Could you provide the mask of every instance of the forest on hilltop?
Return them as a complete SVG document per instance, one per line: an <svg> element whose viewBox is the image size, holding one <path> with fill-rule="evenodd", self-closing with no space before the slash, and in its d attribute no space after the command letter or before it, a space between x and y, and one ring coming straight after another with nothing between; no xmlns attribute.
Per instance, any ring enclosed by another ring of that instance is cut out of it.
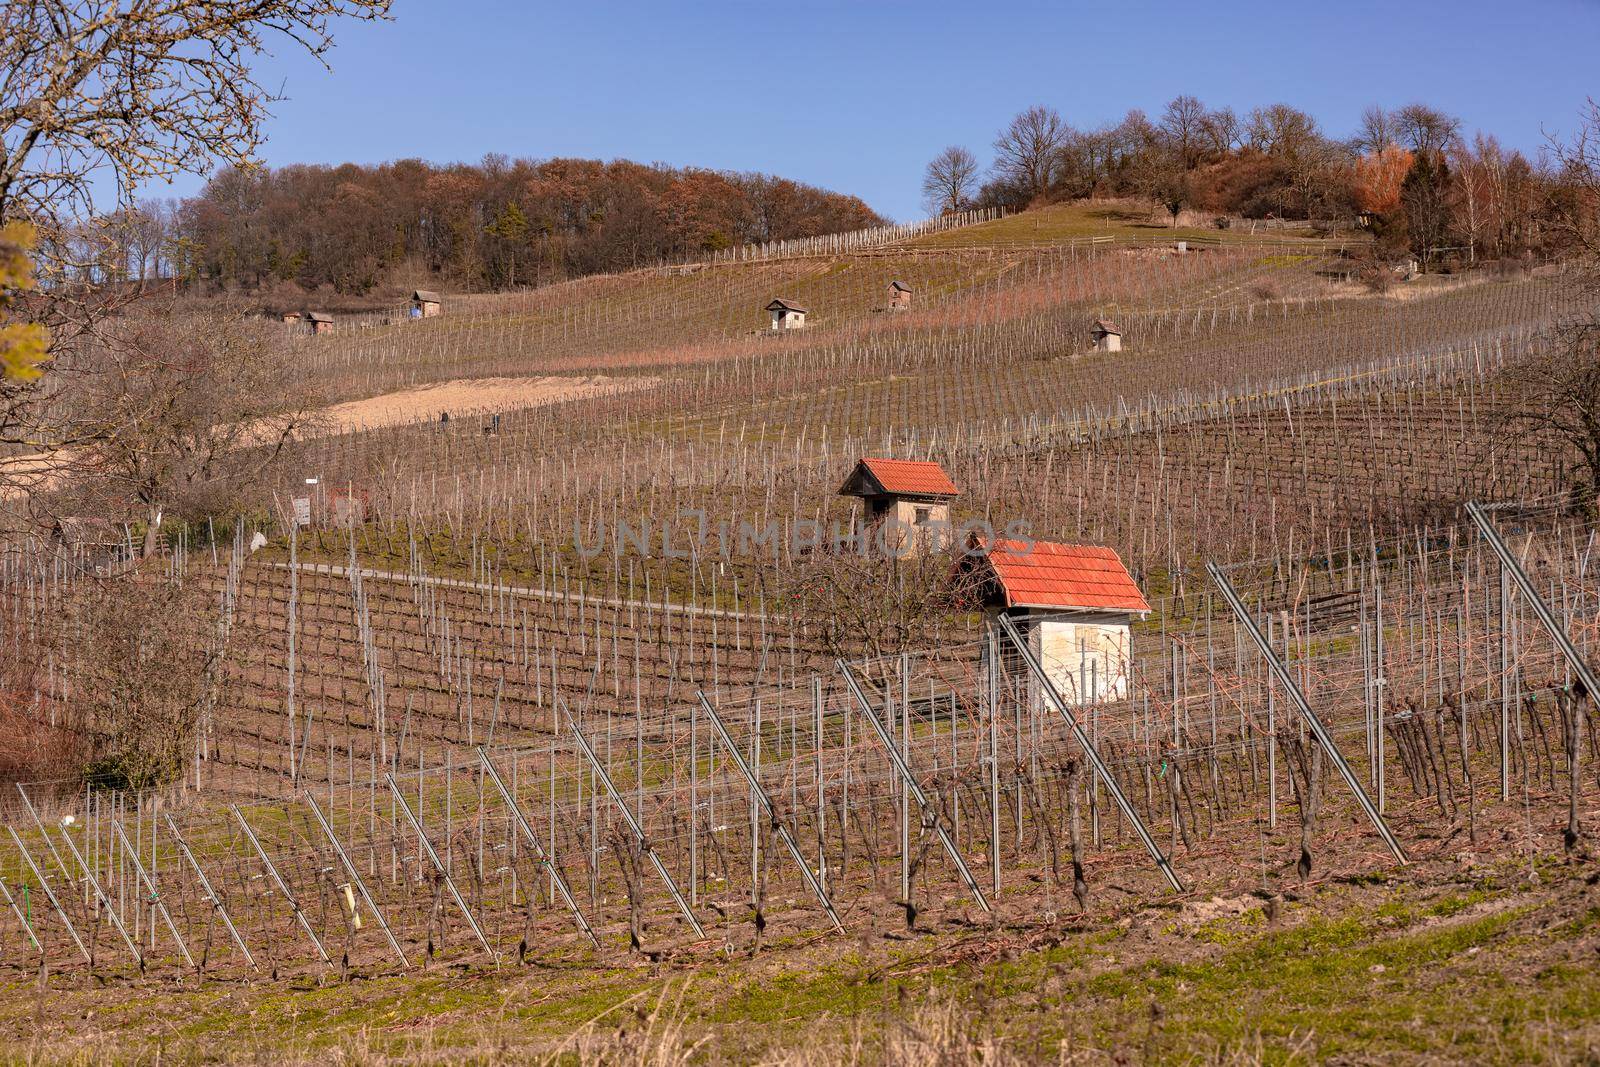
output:
<svg viewBox="0 0 1600 1067"><path fill-rule="evenodd" d="M1313 115L1285 103L1272 103L1238 115L1231 107L1209 108L1193 95L1179 95L1153 118L1135 108L1116 123L1080 129L1048 105L1019 111L996 135L987 169L965 145L948 145L926 165L922 187L929 210L942 213L980 206L1012 209L1091 198L1138 197L1167 210L1175 223L1185 210L1229 224L1230 219L1302 220L1329 231L1358 224L1374 237L1380 257L1414 256L1426 267L1554 254L1578 236L1573 229L1592 207L1584 171L1559 144L1533 160L1484 131L1467 132L1461 118L1424 103L1364 109L1357 130L1345 136L1331 135Z"/></svg>
<svg viewBox="0 0 1600 1067"><path fill-rule="evenodd" d="M577 159L526 160L490 154L477 164L435 164L413 159L374 165L293 165L275 169L224 168L194 198L144 203L105 221L96 238L109 246L103 260L120 265L135 282L167 277L211 288L265 289L281 283L360 294L380 285L391 268L404 264L457 289L499 289L542 284L712 252L734 245L812 236L876 225L884 222L862 200L772 175Z"/></svg>

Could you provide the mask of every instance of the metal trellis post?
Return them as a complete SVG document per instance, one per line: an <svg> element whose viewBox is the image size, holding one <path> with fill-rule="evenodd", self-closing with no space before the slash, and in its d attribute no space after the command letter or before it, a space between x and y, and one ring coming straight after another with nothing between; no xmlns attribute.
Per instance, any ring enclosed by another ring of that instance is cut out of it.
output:
<svg viewBox="0 0 1600 1067"><path fill-rule="evenodd" d="M894 740L872 709L869 700L847 663L842 659L837 659L836 665L895 768L905 788L916 802L924 818L935 832L971 893L985 912L992 912L992 908L945 829L936 812L931 809L927 798L896 747Z"/></svg>
<svg viewBox="0 0 1600 1067"><path fill-rule="evenodd" d="M303 796L313 814L346 871L378 923L395 954L403 966L409 969L410 966L383 913L371 895L366 885L333 832L331 826L308 789Z"/></svg>
<svg viewBox="0 0 1600 1067"><path fill-rule="evenodd" d="M640 847L644 851L671 894L680 911L690 924L697 937L704 938L706 933L685 900L676 882L667 870L663 862L617 791L611 779L577 724L569 715L569 727L583 754L634 836Z"/></svg>
<svg viewBox="0 0 1600 1067"><path fill-rule="evenodd" d="M87 962L92 962L92 958L65 912L54 892L44 878L33 858L14 829L8 825L7 830L33 874L39 881L41 887L53 909L61 919L69 935Z"/></svg>
<svg viewBox="0 0 1600 1067"><path fill-rule="evenodd" d="M1274 649L1262 634L1229 580L1215 564L1208 561L1205 567L1228 604L1257 646L1274 675L1336 767L1360 805L1396 858L1402 865L1408 862L1406 854L1390 830L1385 819L1361 785L1354 772Z"/></svg>
<svg viewBox="0 0 1600 1067"><path fill-rule="evenodd" d="M196 875L208 900L223 922L230 935L252 969L256 969L255 960L232 921L221 900L204 871L199 864L179 831L171 813L166 813L165 817L174 841Z"/></svg>
<svg viewBox="0 0 1600 1067"><path fill-rule="evenodd" d="M170 913L138 855L137 849L130 843L120 820L113 819L112 828L120 843L124 853L131 861L138 881L142 883L150 895L150 900L164 921L189 966L199 969L184 940L181 936Z"/></svg>
<svg viewBox="0 0 1600 1067"><path fill-rule="evenodd" d="M1553 639L1592 700L1600 700L1600 695L1595 678L1587 663L1554 617L1543 597L1537 592L1528 576L1490 522L1482 506L1475 501L1468 503L1466 509L1500 560L1502 566L1519 588L1540 622Z"/></svg>
<svg viewBox="0 0 1600 1067"><path fill-rule="evenodd" d="M998 622L1044 692L1070 729L1097 774L1104 783L1120 810L1134 828L1146 849L1174 890L1181 893L1186 890L1140 816L1128 800L1105 764L1096 747L1049 677L1027 641L1008 616L999 615Z"/></svg>
<svg viewBox="0 0 1600 1067"><path fill-rule="evenodd" d="M697 697L715 729L719 734L738 768L750 784L759 805L769 820L774 830L800 869L805 881L824 908L837 931L843 934L844 928L828 896L805 861L799 848L788 828L775 809L769 795L754 774L704 692L697 690Z"/></svg>
<svg viewBox="0 0 1600 1067"><path fill-rule="evenodd" d="M598 951L601 947L596 935L578 905L565 878L554 866L511 791L507 788L497 769L487 755L484 748L480 746L475 750L491 782L500 793L512 815L515 823L525 839L533 849L540 865L544 867L548 875L573 914L578 925Z"/></svg>
<svg viewBox="0 0 1600 1067"><path fill-rule="evenodd" d="M232 805L231 810L253 848L263 864L266 871L290 905L294 917L312 942L323 962L331 966L332 962L322 943L311 926L297 899L261 845L254 832L237 805Z"/></svg>
<svg viewBox="0 0 1600 1067"><path fill-rule="evenodd" d="M392 774L386 773L384 777L399 805L402 813L418 837L421 849L425 852L436 871L441 877L460 910L491 960L498 964L499 959L431 843L405 797L397 785Z"/></svg>

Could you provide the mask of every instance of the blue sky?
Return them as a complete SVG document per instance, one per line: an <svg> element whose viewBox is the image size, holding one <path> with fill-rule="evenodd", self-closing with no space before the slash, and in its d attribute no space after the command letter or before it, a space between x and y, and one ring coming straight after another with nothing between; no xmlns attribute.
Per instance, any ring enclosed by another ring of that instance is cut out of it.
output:
<svg viewBox="0 0 1600 1067"><path fill-rule="evenodd" d="M1363 106L1426 100L1526 151L1540 148L1544 133L1570 130L1586 95L1600 95L1600 0L1297 3L1042 2L806 2L604 2L556 4L510 0L395 0L393 23L340 26L330 73L286 48L260 65L264 83L287 92L270 123L266 162L375 162L413 156L441 162L478 159L488 151L535 158L564 155L766 171L858 195L897 220L920 216L919 175L926 160L947 143L966 144L986 163L994 133L1013 113L1036 102L1055 106L1073 125L1098 126L1137 106L1154 114L1175 94L1190 92L1210 106L1248 107L1281 99L1313 113L1332 134L1352 132ZM191 193L198 180L151 194Z"/></svg>

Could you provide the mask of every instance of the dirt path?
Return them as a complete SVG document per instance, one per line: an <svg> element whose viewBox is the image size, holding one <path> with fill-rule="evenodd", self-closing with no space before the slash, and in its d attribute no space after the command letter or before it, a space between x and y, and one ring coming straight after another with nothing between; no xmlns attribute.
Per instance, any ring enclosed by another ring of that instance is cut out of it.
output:
<svg viewBox="0 0 1600 1067"><path fill-rule="evenodd" d="M334 405L319 412L325 422L311 433L299 435L302 441L311 437L359 432L437 419L445 411L453 417L518 410L648 388L661 380L654 377L565 376L503 377L452 380ZM56 488L69 473L75 453L65 451L54 454L26 454L0 460L0 499Z"/></svg>
<svg viewBox="0 0 1600 1067"><path fill-rule="evenodd" d="M588 376L495 377L457 380L429 384L379 396L338 404L323 410L331 433L345 433L437 419L444 412L455 415L508 411L647 388L660 380L652 377L614 377Z"/></svg>

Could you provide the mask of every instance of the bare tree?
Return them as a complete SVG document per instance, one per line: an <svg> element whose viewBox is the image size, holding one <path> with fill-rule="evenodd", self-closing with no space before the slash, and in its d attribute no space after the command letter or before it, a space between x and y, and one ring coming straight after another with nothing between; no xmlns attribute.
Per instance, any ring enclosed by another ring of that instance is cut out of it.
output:
<svg viewBox="0 0 1600 1067"><path fill-rule="evenodd" d="M88 215L105 181L124 204L141 184L180 173L208 171L215 162L249 163L263 139L263 123L273 96L257 83L249 64L275 37L297 43L320 60L331 47L330 23L339 16L367 20L385 17L390 0L13 0L0 7L0 207L0 223L21 216L43 226L73 214Z"/></svg>
<svg viewBox="0 0 1600 1067"><path fill-rule="evenodd" d="M962 559L961 550L953 548L906 555L886 550L869 527L867 551L828 547L800 556L783 576L778 594L795 618L801 619L832 656L875 659L938 642L957 614L973 600L977 581L957 565Z"/></svg>
<svg viewBox="0 0 1600 1067"><path fill-rule="evenodd" d="M1308 114L1285 104L1279 103L1253 109L1246 125L1246 138L1250 147L1273 156L1291 158L1305 150L1321 137L1316 120Z"/></svg>
<svg viewBox="0 0 1600 1067"><path fill-rule="evenodd" d="M1034 106L1018 114L999 135L994 144L996 154L995 169L999 176L1026 189L1034 199L1048 195L1058 168L1060 154L1069 137L1070 129L1054 109L1042 106Z"/></svg>
<svg viewBox="0 0 1600 1067"><path fill-rule="evenodd" d="M0 375L0 431L6 443L24 445L45 458L76 444L77 432L59 425L45 433L40 416L48 391L62 388L38 373L129 298L125 291L101 287L104 243L80 240L106 193L126 207L141 184L186 172L206 173L218 161L239 165L253 160L273 96L256 81L250 63L276 39L289 41L321 60L332 46L331 23L340 16L368 20L386 17L390 0L10 0L0 5L0 233L0 261L23 240L22 226L32 229L31 261L45 282L11 317L0 308L0 348L6 348L5 374ZM14 480L10 466L0 467L0 482ZM30 328L22 343L16 326Z"/></svg>
<svg viewBox="0 0 1600 1067"><path fill-rule="evenodd" d="M79 738L88 761L84 778L99 787L140 790L171 782L181 775L204 704L206 681L220 652L209 638L206 595L197 585L135 576L126 581L87 581L75 590L60 621L62 644L58 652L75 697L66 708L69 729Z"/></svg>
<svg viewBox="0 0 1600 1067"><path fill-rule="evenodd" d="M1171 226L1176 226L1183 207L1190 201L1192 194L1190 181L1192 176L1185 167L1180 156L1175 152L1160 154L1140 168L1136 176L1139 191L1162 206L1168 212Z"/></svg>
<svg viewBox="0 0 1600 1067"><path fill-rule="evenodd" d="M1458 134L1460 127L1460 120L1439 110L1420 103L1412 103L1401 108L1392 116L1395 136L1406 143L1415 153L1441 154L1447 146Z"/></svg>
<svg viewBox="0 0 1600 1067"><path fill-rule="evenodd" d="M1479 248L1483 245L1487 222L1487 210L1491 187L1488 173L1483 161L1464 140L1457 138L1451 142L1446 156L1454 172L1457 225L1466 243L1470 265L1476 265ZM1483 143L1481 133L1477 143Z"/></svg>
<svg viewBox="0 0 1600 1067"><path fill-rule="evenodd" d="M1372 105L1363 110L1360 130L1355 139L1357 147L1364 153L1378 155L1399 144L1395 117L1379 105Z"/></svg>
<svg viewBox="0 0 1600 1067"><path fill-rule="evenodd" d="M164 514L214 514L239 504L278 463L293 440L317 428L313 399L284 368L286 336L276 324L248 321L233 308L198 310L180 305L149 307L124 317L74 360L80 382L71 416L80 427L93 427L84 444L73 451L72 473L79 492L96 496L97 511L114 514L141 510L147 523L145 551L151 551Z"/></svg>
<svg viewBox="0 0 1600 1067"><path fill-rule="evenodd" d="M1505 417L1507 432L1538 434L1573 452L1579 460L1569 491L1575 508L1593 512L1600 501L1600 323L1592 321L1574 322L1553 333L1539 351L1515 364L1506 374L1513 396Z"/></svg>
<svg viewBox="0 0 1600 1067"><path fill-rule="evenodd" d="M1243 137L1242 126L1238 117L1231 107L1225 107L1216 111L1207 113L1202 120L1202 129L1210 152L1217 156L1225 156L1241 146Z"/></svg>
<svg viewBox="0 0 1600 1067"><path fill-rule="evenodd" d="M1159 124L1186 169L1192 169L1198 164L1205 137L1205 108L1197 98L1191 95L1180 95L1167 104Z"/></svg>
<svg viewBox="0 0 1600 1067"><path fill-rule="evenodd" d="M1600 286L1600 104L1591 97L1582 113L1579 126L1569 141L1550 137L1550 154L1555 165L1557 189L1556 220L1566 243L1586 254L1591 268L1591 278Z"/></svg>
<svg viewBox="0 0 1600 1067"><path fill-rule="evenodd" d="M936 215L963 210L969 203L975 189L979 165L973 154L964 147L952 145L945 148L927 165L922 185L924 200L930 212Z"/></svg>

